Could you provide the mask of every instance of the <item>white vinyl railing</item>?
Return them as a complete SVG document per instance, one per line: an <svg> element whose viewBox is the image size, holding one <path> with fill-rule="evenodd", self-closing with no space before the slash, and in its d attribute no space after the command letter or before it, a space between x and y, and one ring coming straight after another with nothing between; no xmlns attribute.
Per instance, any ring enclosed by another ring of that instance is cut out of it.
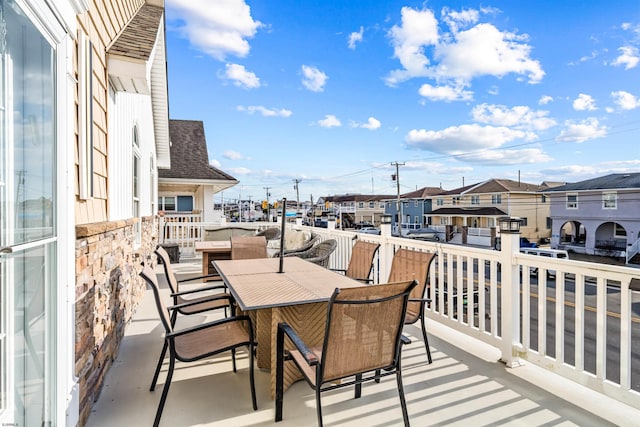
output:
<svg viewBox="0 0 640 427"><path fill-rule="evenodd" d="M384 234L379 236L340 230L289 225L294 228L308 230L320 236L320 240L335 239L338 244L330 259L329 268L346 269L355 238L381 244L373 265L372 276L374 283L385 283L394 253L400 247L438 253L432 266L427 296L432 300L428 309L428 318L499 348L504 362L509 366L516 366L523 361L535 364L635 407L640 407L640 322L638 311L640 293L630 288L631 280L639 276L639 269L587 262L542 257L519 253L519 235L509 235L514 239L505 245L508 234L502 235L502 251L429 241L420 241ZM197 236L207 224L190 223L191 230L186 229L179 232L186 236ZM280 225L273 223L244 223L232 225L258 229Z"/></svg>

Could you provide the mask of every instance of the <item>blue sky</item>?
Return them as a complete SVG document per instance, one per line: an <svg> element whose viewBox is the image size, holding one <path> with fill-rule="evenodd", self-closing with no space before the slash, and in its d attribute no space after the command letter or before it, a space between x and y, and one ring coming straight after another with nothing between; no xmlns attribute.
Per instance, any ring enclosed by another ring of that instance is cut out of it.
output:
<svg viewBox="0 0 640 427"><path fill-rule="evenodd" d="M280 0L258 1L228 0L166 0L170 117L204 121L210 163L237 178L240 184L225 192L224 199L264 199L269 186L272 198L295 199L294 180L299 180L300 200L347 193L396 194L396 184L391 179L398 161L401 193L428 186L451 189L492 178L517 179L533 183L552 181L572 182L612 173L640 171L640 2L635 0L491 1L352 1Z"/></svg>

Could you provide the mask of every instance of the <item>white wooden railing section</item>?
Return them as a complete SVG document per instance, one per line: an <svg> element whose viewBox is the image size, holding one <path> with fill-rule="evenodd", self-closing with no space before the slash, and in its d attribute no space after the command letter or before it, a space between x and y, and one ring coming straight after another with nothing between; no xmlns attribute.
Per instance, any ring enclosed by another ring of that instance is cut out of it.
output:
<svg viewBox="0 0 640 427"><path fill-rule="evenodd" d="M640 293L630 289L631 280L640 276L640 269L579 261L546 258L519 253L519 234L503 235L501 251L438 242L422 241L391 236L390 231L379 236L332 229L287 225L292 228L309 230L320 236L320 240L337 239L338 245L330 260L330 268L347 269L354 238L380 243L372 274L374 283L386 282L394 252L401 247L422 251L436 252L437 256L430 273L428 318L499 348L504 362L509 366L517 366L523 361L535 364L635 407L640 407L640 346L632 344L640 339L639 319L632 309L640 306ZM191 239L201 235L210 224L187 222L181 226L192 228L170 232ZM260 229L279 225L275 223L237 223L229 225ZM538 284L533 283L531 272L537 269ZM611 369L612 360L620 369Z"/></svg>
<svg viewBox="0 0 640 427"><path fill-rule="evenodd" d="M632 245L627 247L626 252L626 263L628 264L631 259L635 257L639 252L640 254L640 239L637 239Z"/></svg>

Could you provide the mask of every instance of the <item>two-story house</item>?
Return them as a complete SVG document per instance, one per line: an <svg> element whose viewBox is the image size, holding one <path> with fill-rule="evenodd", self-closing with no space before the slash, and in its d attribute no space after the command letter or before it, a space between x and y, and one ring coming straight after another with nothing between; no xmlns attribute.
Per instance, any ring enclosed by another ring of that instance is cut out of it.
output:
<svg viewBox="0 0 640 427"><path fill-rule="evenodd" d="M398 198L394 198L386 200L385 213L392 216L392 229L397 231L399 222L402 224L403 235L408 230L424 227L431 224L430 222L434 196L444 193L443 189L439 187L425 187L403 194ZM398 206L401 210L398 214Z"/></svg>
<svg viewBox="0 0 640 427"><path fill-rule="evenodd" d="M435 205L431 215L431 224L451 226L456 231L462 234L463 228L496 229L498 222L498 218L506 216L517 217L521 218L521 230L522 236L537 241L551 237L551 222L549 216L550 209L547 197L539 191L547 188L540 185L505 179L490 179L486 181L454 189L435 196Z"/></svg>
<svg viewBox="0 0 640 427"><path fill-rule="evenodd" d="M387 195L345 194L347 195L327 196L319 198L318 203L324 212L330 212L334 214L339 222L339 227L344 228L350 228L361 222L379 225L381 217L385 212L386 201L394 196Z"/></svg>
<svg viewBox="0 0 640 427"><path fill-rule="evenodd" d="M640 236L640 173L628 173L626 174L613 174L551 188L545 192L551 199L550 214L552 221L551 247L568 249L580 253L614 256L623 256L630 246L635 245Z"/></svg>

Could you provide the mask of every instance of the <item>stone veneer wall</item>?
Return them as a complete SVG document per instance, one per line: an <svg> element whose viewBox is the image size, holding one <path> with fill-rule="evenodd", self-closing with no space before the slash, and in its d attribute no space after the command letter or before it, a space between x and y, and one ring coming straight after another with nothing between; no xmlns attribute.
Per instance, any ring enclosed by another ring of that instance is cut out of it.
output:
<svg viewBox="0 0 640 427"><path fill-rule="evenodd" d="M139 248L134 248L134 228L138 221L137 217L127 220L80 225L76 226L75 265L76 276L75 337L75 371L79 379L80 403L79 426L83 426L86 422L93 404L97 400L106 374L116 357L123 337L125 327L131 319L144 294L146 285L139 276L141 261L149 259L155 262L155 256L151 257L157 243L157 220L153 217L144 217L141 222L142 236Z"/></svg>

